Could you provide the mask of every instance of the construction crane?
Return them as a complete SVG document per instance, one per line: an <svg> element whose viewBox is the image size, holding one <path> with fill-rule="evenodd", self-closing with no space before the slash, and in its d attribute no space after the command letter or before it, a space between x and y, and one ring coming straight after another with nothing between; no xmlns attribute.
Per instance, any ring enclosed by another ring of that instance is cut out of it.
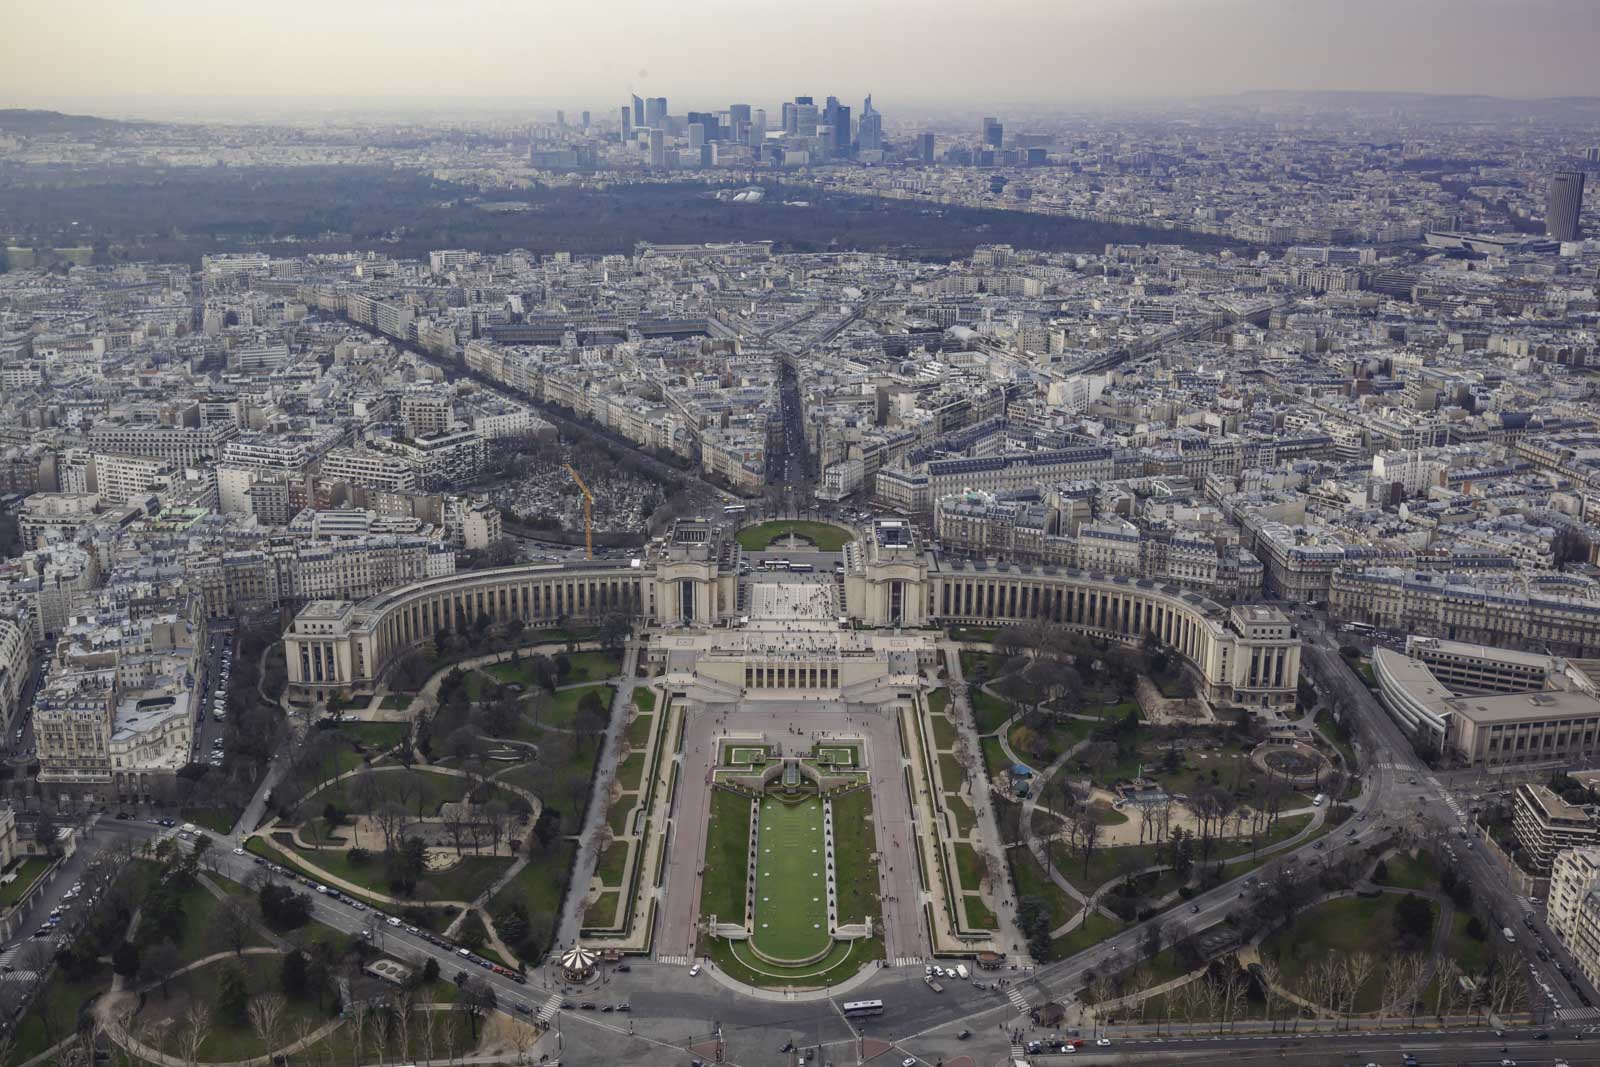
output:
<svg viewBox="0 0 1600 1067"><path fill-rule="evenodd" d="M571 464L565 464L565 468L577 485L582 494L584 502L584 515L586 558L593 560L593 532L592 519L594 498L581 477Z"/></svg>

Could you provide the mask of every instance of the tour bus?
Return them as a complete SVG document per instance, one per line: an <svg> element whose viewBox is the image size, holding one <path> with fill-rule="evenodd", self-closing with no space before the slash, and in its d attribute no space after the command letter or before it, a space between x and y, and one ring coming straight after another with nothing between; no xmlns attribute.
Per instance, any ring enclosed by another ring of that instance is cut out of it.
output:
<svg viewBox="0 0 1600 1067"><path fill-rule="evenodd" d="M1353 632L1360 634L1369 634L1373 632L1375 628L1372 624L1368 624L1359 622L1353 622L1349 624L1349 629Z"/></svg>
<svg viewBox="0 0 1600 1067"><path fill-rule="evenodd" d="M791 573L811 573L814 569L814 565L807 563L793 563L788 566Z"/></svg>
<svg viewBox="0 0 1600 1067"><path fill-rule="evenodd" d="M723 509L725 515L730 516L744 515L748 508L744 505L726 505Z"/></svg>
<svg viewBox="0 0 1600 1067"><path fill-rule="evenodd" d="M845 1002L841 1007L846 1018L854 1018L882 1014L884 1009L883 1000L866 1000L862 1001Z"/></svg>

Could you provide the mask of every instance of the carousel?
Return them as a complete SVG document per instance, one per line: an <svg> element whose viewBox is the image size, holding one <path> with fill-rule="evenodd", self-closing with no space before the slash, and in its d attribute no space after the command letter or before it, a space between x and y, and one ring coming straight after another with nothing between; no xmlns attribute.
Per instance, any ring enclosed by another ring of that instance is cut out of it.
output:
<svg viewBox="0 0 1600 1067"><path fill-rule="evenodd" d="M588 983L595 977L599 958L597 954L575 942L560 958L559 963L565 981L576 984Z"/></svg>

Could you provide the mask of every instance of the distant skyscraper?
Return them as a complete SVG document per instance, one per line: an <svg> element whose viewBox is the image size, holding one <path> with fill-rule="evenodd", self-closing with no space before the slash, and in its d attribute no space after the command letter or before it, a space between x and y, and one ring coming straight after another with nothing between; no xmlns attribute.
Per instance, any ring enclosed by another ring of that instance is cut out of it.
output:
<svg viewBox="0 0 1600 1067"><path fill-rule="evenodd" d="M556 123L559 128L565 128L566 124L565 119L564 110L557 109L556 114Z"/></svg>
<svg viewBox="0 0 1600 1067"><path fill-rule="evenodd" d="M645 109L644 102L637 94L631 95L632 117L632 125L636 127L643 127L646 125L645 118Z"/></svg>
<svg viewBox="0 0 1600 1067"><path fill-rule="evenodd" d="M764 109L755 109L751 122L750 143L758 146L765 141L768 129L767 120L767 114Z"/></svg>
<svg viewBox="0 0 1600 1067"><path fill-rule="evenodd" d="M1003 145L1003 125L998 118L986 117L982 121L982 145L999 150Z"/></svg>
<svg viewBox="0 0 1600 1067"><path fill-rule="evenodd" d="M929 131L918 135L918 154L922 162L929 163L933 162L935 157L935 135Z"/></svg>
<svg viewBox="0 0 1600 1067"><path fill-rule="evenodd" d="M752 110L749 104L730 104L728 111L729 117L730 136L735 143L748 143L750 139L750 133Z"/></svg>
<svg viewBox="0 0 1600 1067"><path fill-rule="evenodd" d="M1588 147L1585 152L1585 161L1593 163L1600 163L1600 147Z"/></svg>
<svg viewBox="0 0 1600 1067"><path fill-rule="evenodd" d="M591 125L591 114L589 110L585 110L581 112L581 120L582 128L587 131Z"/></svg>
<svg viewBox="0 0 1600 1067"><path fill-rule="evenodd" d="M1580 218L1585 177L1582 171L1556 171L1551 178L1548 196L1546 229L1547 235L1561 241L1576 241L1580 239Z"/></svg>
<svg viewBox="0 0 1600 1067"><path fill-rule="evenodd" d="M625 144L632 138L632 121L633 111L629 106L625 105L620 108L620 142Z"/></svg>
<svg viewBox="0 0 1600 1067"><path fill-rule="evenodd" d="M822 124L832 130L833 152L837 155L848 155L851 142L851 107L840 104L836 97L829 96L822 117Z"/></svg>
<svg viewBox="0 0 1600 1067"><path fill-rule="evenodd" d="M645 103L645 124L653 129L663 128L667 114L667 97L653 97L647 99Z"/></svg>
<svg viewBox="0 0 1600 1067"><path fill-rule="evenodd" d="M857 136L857 148L863 152L874 152L882 149L882 134L881 115L873 106L872 97L869 93L864 99L862 113L858 123Z"/></svg>
<svg viewBox="0 0 1600 1067"><path fill-rule="evenodd" d="M652 168L663 168L666 162L665 151L664 131L659 128L651 128L649 134L650 164Z"/></svg>

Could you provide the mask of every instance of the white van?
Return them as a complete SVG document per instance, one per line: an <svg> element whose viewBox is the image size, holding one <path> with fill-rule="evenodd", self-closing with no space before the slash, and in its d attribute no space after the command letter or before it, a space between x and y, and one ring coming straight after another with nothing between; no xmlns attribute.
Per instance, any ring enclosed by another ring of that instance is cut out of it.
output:
<svg viewBox="0 0 1600 1067"><path fill-rule="evenodd" d="M965 964L958 964L955 969L957 975L963 980L967 980L971 974Z"/></svg>
<svg viewBox="0 0 1600 1067"><path fill-rule="evenodd" d="M1313 799L1311 804L1315 807L1320 807L1326 802L1326 795L1319 792Z"/></svg>

